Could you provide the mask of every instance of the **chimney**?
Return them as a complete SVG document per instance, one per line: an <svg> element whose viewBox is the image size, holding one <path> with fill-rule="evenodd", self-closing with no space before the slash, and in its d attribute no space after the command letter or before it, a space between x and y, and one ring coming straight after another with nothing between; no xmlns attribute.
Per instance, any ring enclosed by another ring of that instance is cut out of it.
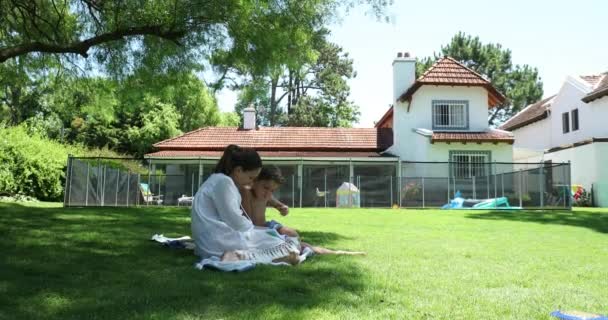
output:
<svg viewBox="0 0 608 320"><path fill-rule="evenodd" d="M415 82L416 60L414 57L411 57L409 52L398 52L396 57L392 64L393 68L393 103L395 103L398 98Z"/></svg>
<svg viewBox="0 0 608 320"><path fill-rule="evenodd" d="M256 128L256 112L254 107L250 105L250 106L244 109L243 112L243 129L246 130L252 130Z"/></svg>

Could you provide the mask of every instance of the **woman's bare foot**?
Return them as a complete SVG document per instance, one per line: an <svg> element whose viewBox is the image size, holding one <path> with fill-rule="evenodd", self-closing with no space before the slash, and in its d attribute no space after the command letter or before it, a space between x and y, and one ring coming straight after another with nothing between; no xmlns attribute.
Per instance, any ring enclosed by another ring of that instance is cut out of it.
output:
<svg viewBox="0 0 608 320"><path fill-rule="evenodd" d="M233 262L243 260L243 255L237 251L227 251L221 256L220 261L227 262Z"/></svg>

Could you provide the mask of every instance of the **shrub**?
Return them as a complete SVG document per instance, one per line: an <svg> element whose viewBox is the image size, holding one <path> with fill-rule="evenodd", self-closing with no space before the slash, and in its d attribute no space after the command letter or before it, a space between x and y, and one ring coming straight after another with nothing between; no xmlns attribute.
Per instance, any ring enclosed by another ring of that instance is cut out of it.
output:
<svg viewBox="0 0 608 320"><path fill-rule="evenodd" d="M53 140L46 138L35 132L29 132L25 126L7 127L0 125L0 196L28 196L47 201L63 201L63 187L65 180L65 171L69 154L80 156L102 156L115 157L120 156L109 149L91 150L81 145L65 145ZM133 162L129 165L123 165L114 160L117 166L133 166Z"/></svg>

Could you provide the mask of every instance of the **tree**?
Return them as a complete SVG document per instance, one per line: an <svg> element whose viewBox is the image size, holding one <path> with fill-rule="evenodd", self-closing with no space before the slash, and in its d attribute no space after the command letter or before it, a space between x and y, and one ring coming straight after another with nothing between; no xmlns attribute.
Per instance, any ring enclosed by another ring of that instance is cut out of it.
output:
<svg viewBox="0 0 608 320"><path fill-rule="evenodd" d="M424 58L417 65L417 75L421 74L431 66L442 56L450 56L488 79L497 90L506 96L506 102L493 108L489 112L488 124L496 126L505 121L526 106L541 99L543 94L542 83L537 69L527 65L512 65L511 50L503 48L500 44L489 43L483 44L478 37L473 37L459 31L446 46L442 46L439 54L435 53L433 57Z"/></svg>
<svg viewBox="0 0 608 320"><path fill-rule="evenodd" d="M271 35L279 28L292 30L283 34L304 36L311 24L326 23L336 15L340 8L367 3L375 14L380 16L389 2L385 0L320 0L308 1L286 0L238 1L214 0L203 1L193 0L143 1L54 0L6 0L0 2L0 64L12 58L29 54L39 55L56 54L78 55L85 58L94 55L98 60L123 67L128 63L136 63L150 57L170 57L174 67L176 62L200 60L199 54L225 47L228 42L232 42L232 48L253 52L270 50L269 56L280 49L272 46L275 38ZM171 51L169 55L157 55L159 46ZM302 40L293 37L293 41Z"/></svg>
<svg viewBox="0 0 608 320"><path fill-rule="evenodd" d="M234 112L222 112L220 116L221 119L219 124L218 125L218 126L225 127L239 127L241 122L241 120L238 114Z"/></svg>
<svg viewBox="0 0 608 320"><path fill-rule="evenodd" d="M240 69L234 68L233 72L245 79L249 76L251 80L247 80L240 86L234 86L240 89L239 99L235 109L237 113L242 114L242 109L250 105L256 106L258 124L269 126L281 125L302 126L350 126L357 121L359 116L358 107L348 100L350 89L347 80L356 76L352 66L352 59L337 45L327 41L328 30L322 29L317 31L312 39L312 50L308 55L283 63L277 62L277 66L265 74L258 74L246 65L241 64ZM223 65L226 69L231 67Z"/></svg>
<svg viewBox="0 0 608 320"><path fill-rule="evenodd" d="M179 130L179 121L181 116L173 105L161 102L158 98L150 96L146 96L142 103L144 111L140 119L141 125L136 127L129 127L126 132L127 141L129 142L131 150L129 150L137 156L142 156L151 149L152 144L181 134L183 132Z"/></svg>

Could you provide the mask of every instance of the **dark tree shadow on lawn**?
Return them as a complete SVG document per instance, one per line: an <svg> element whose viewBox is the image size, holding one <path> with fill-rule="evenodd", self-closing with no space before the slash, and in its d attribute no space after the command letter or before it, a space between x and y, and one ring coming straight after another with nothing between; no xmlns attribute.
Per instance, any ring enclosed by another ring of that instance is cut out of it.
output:
<svg viewBox="0 0 608 320"><path fill-rule="evenodd" d="M467 218L489 220L506 220L524 222L529 222L545 224L554 224L571 226L587 228L602 233L608 233L608 212L603 212L593 211L593 207L583 211L564 211L560 210L552 211L528 211L524 210L502 211L492 211L485 213L472 213L467 215Z"/></svg>
<svg viewBox="0 0 608 320"><path fill-rule="evenodd" d="M0 204L0 231L4 238L0 245L0 271L0 305L4 306L0 312L0 318L23 319L80 319L94 317L98 319L124 319L169 318L186 315L203 318L207 314L213 318L256 318L256 314L275 307L295 311L332 304L338 299L341 306L356 306L355 295L366 287L366 274L357 263L357 257L313 257L311 261L296 267L274 267L262 266L244 273L223 273L211 271L198 271L193 266L197 259L191 251L169 249L147 239L154 233L176 236L190 233L189 211L180 209L148 208L144 209L122 208L85 208L81 209L37 208ZM343 237L334 233L304 232L305 239L319 245L327 245ZM296 320L302 312L290 316Z"/></svg>

